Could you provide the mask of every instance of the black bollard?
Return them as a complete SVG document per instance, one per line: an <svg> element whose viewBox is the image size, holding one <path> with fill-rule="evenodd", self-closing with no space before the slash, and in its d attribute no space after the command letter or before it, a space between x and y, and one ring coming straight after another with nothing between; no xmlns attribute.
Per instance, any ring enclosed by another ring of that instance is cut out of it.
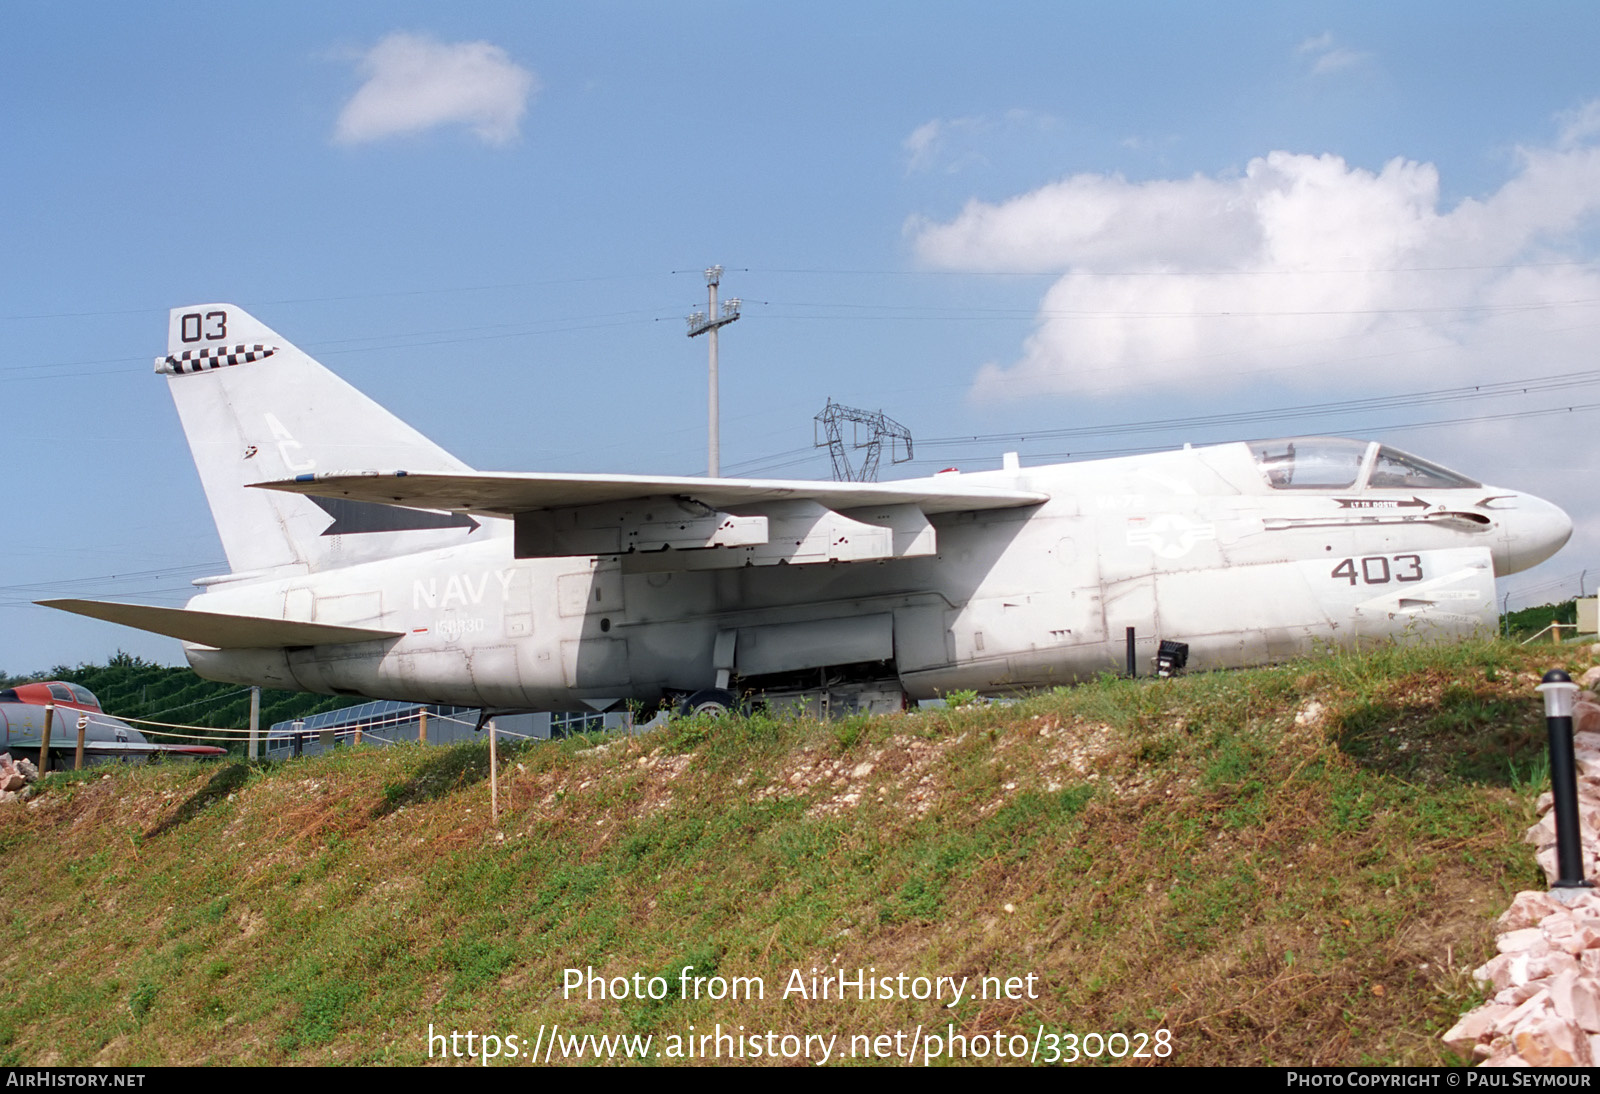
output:
<svg viewBox="0 0 1600 1094"><path fill-rule="evenodd" d="M1556 828L1559 876L1552 888L1580 888L1590 886L1583 876L1581 837L1578 814L1572 714L1577 686L1563 670L1553 669L1546 673L1537 689L1544 697L1549 747L1551 781Z"/></svg>
<svg viewBox="0 0 1600 1094"><path fill-rule="evenodd" d="M1136 632L1134 627L1130 626L1126 628L1126 674L1129 679L1137 678L1136 645Z"/></svg>

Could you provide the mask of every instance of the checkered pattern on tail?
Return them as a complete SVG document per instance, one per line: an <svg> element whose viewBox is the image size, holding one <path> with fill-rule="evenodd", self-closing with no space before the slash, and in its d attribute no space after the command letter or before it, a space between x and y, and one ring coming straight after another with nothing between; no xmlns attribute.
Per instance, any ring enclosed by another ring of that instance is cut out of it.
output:
<svg viewBox="0 0 1600 1094"><path fill-rule="evenodd" d="M155 359L155 372L171 374L197 373L202 371L251 362L272 355L278 348L257 344L226 347L209 347L193 350Z"/></svg>

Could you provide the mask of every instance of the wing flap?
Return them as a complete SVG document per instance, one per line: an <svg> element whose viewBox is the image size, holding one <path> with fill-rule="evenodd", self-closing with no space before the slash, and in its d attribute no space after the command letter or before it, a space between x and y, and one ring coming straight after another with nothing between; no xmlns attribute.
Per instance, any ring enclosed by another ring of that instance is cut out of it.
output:
<svg viewBox="0 0 1600 1094"><path fill-rule="evenodd" d="M42 605L214 648L269 648L349 644L401 637L403 632L146 605L74 599L37 601Z"/></svg>

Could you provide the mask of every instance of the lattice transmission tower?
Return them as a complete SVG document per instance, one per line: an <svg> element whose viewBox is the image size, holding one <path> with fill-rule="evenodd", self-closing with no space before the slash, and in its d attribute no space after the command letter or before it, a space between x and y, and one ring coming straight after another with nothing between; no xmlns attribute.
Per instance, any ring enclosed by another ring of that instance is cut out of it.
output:
<svg viewBox="0 0 1600 1094"><path fill-rule="evenodd" d="M912 438L909 429L880 412L871 412L834 404L830 398L824 410L814 418L814 443L816 447L828 446L835 481L877 482L879 465L884 443L888 442L892 463L896 464L913 459ZM859 465L852 468L849 452L853 448L861 453ZM852 438L847 446L845 439L845 427L848 422Z"/></svg>

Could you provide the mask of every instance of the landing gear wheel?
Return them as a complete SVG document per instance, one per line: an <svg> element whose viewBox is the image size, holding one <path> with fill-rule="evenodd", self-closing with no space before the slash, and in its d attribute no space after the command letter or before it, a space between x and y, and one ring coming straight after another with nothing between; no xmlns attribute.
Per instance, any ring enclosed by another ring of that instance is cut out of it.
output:
<svg viewBox="0 0 1600 1094"><path fill-rule="evenodd" d="M719 718L737 709L737 700L731 692L721 689L705 689L694 693L681 701L678 711L685 716L705 715L714 718Z"/></svg>

